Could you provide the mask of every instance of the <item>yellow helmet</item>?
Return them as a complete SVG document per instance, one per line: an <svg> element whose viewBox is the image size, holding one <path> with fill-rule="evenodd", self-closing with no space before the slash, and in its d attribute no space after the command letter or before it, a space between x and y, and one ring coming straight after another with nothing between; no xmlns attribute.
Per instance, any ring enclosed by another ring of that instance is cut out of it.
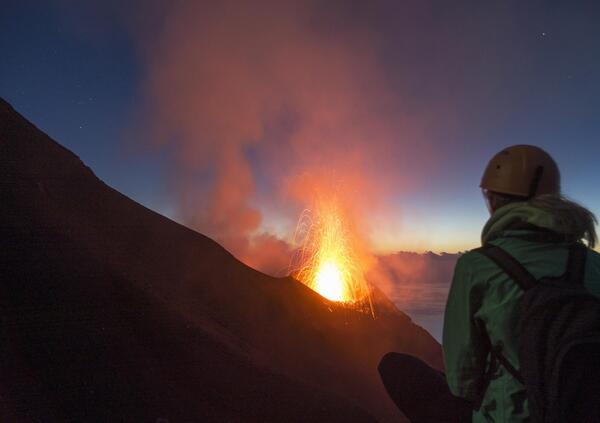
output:
<svg viewBox="0 0 600 423"><path fill-rule="evenodd" d="M539 147L528 145L515 145L502 150L491 159L484 172L480 186L484 190L528 198L544 194L560 194L560 174L557 164L550 155Z"/></svg>

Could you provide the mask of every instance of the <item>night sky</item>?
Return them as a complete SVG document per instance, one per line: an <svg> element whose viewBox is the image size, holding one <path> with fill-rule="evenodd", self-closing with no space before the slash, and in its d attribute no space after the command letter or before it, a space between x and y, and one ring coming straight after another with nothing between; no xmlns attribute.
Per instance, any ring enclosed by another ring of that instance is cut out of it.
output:
<svg viewBox="0 0 600 423"><path fill-rule="evenodd" d="M600 215L600 197L597 185L600 180L600 4L594 1L404 2L290 2L290 7L256 2L253 11L235 1L224 7L185 6L184 2L116 5L81 6L73 2L28 2L4 0L0 12L0 95L42 130L77 154L102 180L141 204L220 239L224 220L240 221L240 230L289 239L303 204L295 189L282 187L304 172L321 174L328 163L331 174L355 188L351 203L361 203L359 213L375 251L413 250L458 251L477 246L487 213L478 184L487 159L505 146L522 143L539 145L554 156L562 171L564 192ZM219 210L219 217L204 216L202 209ZM368 205L371 194L378 205L370 215ZM219 190L232 192L236 199L224 199ZM234 209L243 203L243 215Z"/></svg>

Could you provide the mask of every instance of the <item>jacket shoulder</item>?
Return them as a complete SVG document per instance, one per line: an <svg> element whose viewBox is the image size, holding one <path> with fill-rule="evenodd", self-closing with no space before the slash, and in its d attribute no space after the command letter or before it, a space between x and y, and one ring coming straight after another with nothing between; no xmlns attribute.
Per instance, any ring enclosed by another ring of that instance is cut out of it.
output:
<svg viewBox="0 0 600 423"><path fill-rule="evenodd" d="M475 268L483 266L486 267L492 263L484 254L479 251L479 247L465 252L457 261L456 268L464 269L471 268Z"/></svg>
<svg viewBox="0 0 600 423"><path fill-rule="evenodd" d="M475 249L465 253L458 259L454 269L453 286L458 287L462 290L470 291L474 289L479 292L486 287L490 274L496 272L495 264L488 258Z"/></svg>

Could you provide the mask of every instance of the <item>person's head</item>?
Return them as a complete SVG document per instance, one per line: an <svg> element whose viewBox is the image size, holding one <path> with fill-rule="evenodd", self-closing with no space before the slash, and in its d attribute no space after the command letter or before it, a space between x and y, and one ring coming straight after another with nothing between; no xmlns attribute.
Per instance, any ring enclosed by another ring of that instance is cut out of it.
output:
<svg viewBox="0 0 600 423"><path fill-rule="evenodd" d="M495 155L488 164L484 172L480 186L487 202L490 213L495 212L498 208L516 201L527 201L539 195L560 195L560 174L557 164L550 155L539 147L528 145L516 145L504 149Z"/></svg>
<svg viewBox="0 0 600 423"><path fill-rule="evenodd" d="M585 239L590 247L594 247L597 240L597 235L595 230L596 218L592 212L577 203L566 198L561 193L560 172L556 163L550 155L539 147L527 145L516 145L504 149L495 155L488 164L484 172L480 185L491 214L503 206L516 202L526 202L531 206L541 209L553 214L562 227L564 232L568 234L575 240Z"/></svg>

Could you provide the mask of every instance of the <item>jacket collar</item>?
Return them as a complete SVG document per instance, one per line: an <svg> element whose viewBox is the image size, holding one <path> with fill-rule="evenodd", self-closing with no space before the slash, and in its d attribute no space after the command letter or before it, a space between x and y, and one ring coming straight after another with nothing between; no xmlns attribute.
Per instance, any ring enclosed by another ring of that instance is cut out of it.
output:
<svg viewBox="0 0 600 423"><path fill-rule="evenodd" d="M483 228L481 239L483 244L499 237L504 236L513 236L518 237L531 235L532 232L541 232L547 234L551 239L552 235L556 241L565 241L573 237L573 234L565 233L564 228L552 213L531 206L525 202L512 203L500 208L492 215Z"/></svg>

